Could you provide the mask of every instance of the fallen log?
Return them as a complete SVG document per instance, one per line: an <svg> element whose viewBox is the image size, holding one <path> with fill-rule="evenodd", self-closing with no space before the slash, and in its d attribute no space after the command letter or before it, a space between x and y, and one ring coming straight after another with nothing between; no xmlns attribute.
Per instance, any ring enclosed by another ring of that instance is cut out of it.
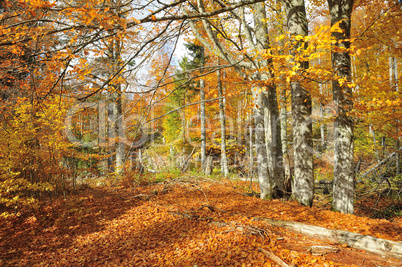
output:
<svg viewBox="0 0 402 267"><path fill-rule="evenodd" d="M332 230L321 227L309 225L291 221L283 221L260 217L256 217L255 220L263 220L272 225L283 227L295 232L305 235L313 236L324 241L341 244L346 244L350 247L367 251L382 255L399 259L402 259L402 242L398 242L377 238L371 236L354 233L341 230Z"/></svg>
<svg viewBox="0 0 402 267"><path fill-rule="evenodd" d="M340 251L340 249L336 247L326 246L312 246L310 247L306 250L312 254L312 255L319 256L325 255L329 253L336 253Z"/></svg>

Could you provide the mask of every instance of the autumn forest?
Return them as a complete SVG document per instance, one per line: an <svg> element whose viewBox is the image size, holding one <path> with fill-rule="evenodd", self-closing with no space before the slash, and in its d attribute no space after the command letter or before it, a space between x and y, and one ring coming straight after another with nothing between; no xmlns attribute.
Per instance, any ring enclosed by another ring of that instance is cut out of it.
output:
<svg viewBox="0 0 402 267"><path fill-rule="evenodd" d="M402 258L402 179L400 160L402 129L401 71L402 67L402 1L356 0L98 0L81 1L0 0L0 265L11 266L350 266L400 266Z"/></svg>

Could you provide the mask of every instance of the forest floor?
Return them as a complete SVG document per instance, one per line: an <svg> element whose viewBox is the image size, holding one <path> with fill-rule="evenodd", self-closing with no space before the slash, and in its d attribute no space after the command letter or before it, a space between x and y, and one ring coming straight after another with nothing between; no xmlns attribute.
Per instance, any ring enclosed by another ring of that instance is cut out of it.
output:
<svg viewBox="0 0 402 267"><path fill-rule="evenodd" d="M312 208L301 206L295 202L276 200L267 201L244 195L245 182L228 180L216 181L205 179L179 178L162 183L132 187L99 187L87 188L67 197L54 200L42 208L41 215L33 216L21 216L0 220L0 265L7 266L217 266L279 266L267 255L267 251L273 254L291 266L401 266L402 262L395 259L389 258L348 247L341 244L329 244L314 238L301 235L279 227L275 227L258 218L263 217L281 220L295 221L327 228L343 230L395 241L402 241L402 218L395 218L391 221L383 219L372 219L362 216L340 214L329 210L327 203L319 202ZM336 249L332 252L313 255L307 250L312 246L330 246Z"/></svg>

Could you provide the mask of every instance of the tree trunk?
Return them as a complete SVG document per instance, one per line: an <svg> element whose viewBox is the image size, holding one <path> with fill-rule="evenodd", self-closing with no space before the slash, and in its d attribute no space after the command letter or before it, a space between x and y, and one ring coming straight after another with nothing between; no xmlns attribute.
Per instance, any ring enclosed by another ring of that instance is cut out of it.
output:
<svg viewBox="0 0 402 267"><path fill-rule="evenodd" d="M254 163L253 159L254 155L253 150L253 132L252 121L252 117L250 113L249 124L249 150L250 148L249 155L249 175L250 179L252 179L253 173Z"/></svg>
<svg viewBox="0 0 402 267"><path fill-rule="evenodd" d="M299 80L290 81L292 105L294 160L294 168L295 172L293 194L300 204L311 206L314 198L314 184L313 161L312 123L311 119L312 105L311 95L303 86ZM292 38L295 36L301 36L303 37L308 35L308 25L305 8L304 0L293 0L289 1L284 1L287 17L288 29ZM306 48L307 42L299 41L292 47L292 54L296 56L296 50L304 45ZM301 65L300 72L310 67L307 61L302 62L294 62Z"/></svg>
<svg viewBox="0 0 402 267"><path fill-rule="evenodd" d="M186 136L186 108L185 110L186 102L186 90L184 90L183 100L182 117L182 153L181 164L182 168L184 166L186 151L185 152ZM201 165L202 167L202 162Z"/></svg>
<svg viewBox="0 0 402 267"><path fill-rule="evenodd" d="M106 175L108 168L108 163L107 158L103 158L107 152L107 130L108 124L106 116L107 114L107 110L106 106L105 101L101 101L103 102L99 102L98 109L98 115L99 129L98 138L99 156L101 156L102 157L99 163L99 168L101 176L102 175Z"/></svg>
<svg viewBox="0 0 402 267"><path fill-rule="evenodd" d="M326 148L325 137L325 123L322 122L320 126L320 145L321 143L320 151L321 153L325 152ZM320 103L320 119L323 120L324 120L325 112L324 108L323 103ZM322 83L319 84L320 92L323 96L325 94L324 89L324 87ZM319 65L321 65L321 60L319 57Z"/></svg>
<svg viewBox="0 0 402 267"><path fill-rule="evenodd" d="M343 213L354 213L354 189L353 142L353 122L352 118L349 114L353 106L352 91L348 86L351 78L351 66L349 50L350 46L351 12L353 8L354 0L328 0L331 19L331 26L338 24L341 31L336 31L332 32L332 36L337 42L333 45L335 46L332 52L332 65L335 73L338 78L347 80L341 84L337 79L332 82L333 94L333 98L337 111L334 127L335 134L334 165L333 208Z"/></svg>
<svg viewBox="0 0 402 267"><path fill-rule="evenodd" d="M374 131L372 127L372 124L370 124L369 128L369 132L372 136L373 138L373 142L374 152L378 163L379 161L380 163L380 158L379 153L377 147L376 136Z"/></svg>
<svg viewBox="0 0 402 267"><path fill-rule="evenodd" d="M116 115L115 114L116 121L115 125L116 135L116 171L118 175L122 174L124 170L125 154L125 145L124 140L125 136L124 131L123 117L122 106L122 96L121 87L119 84L117 89L116 96L117 94L116 104L116 109L115 107Z"/></svg>
<svg viewBox="0 0 402 267"><path fill-rule="evenodd" d="M320 128L320 135L321 141L320 139L321 147L321 151L322 153L325 152L326 148L325 141L325 124L323 123L321 123ZM324 119L324 109L322 104L320 104L320 115L321 119Z"/></svg>
<svg viewBox="0 0 402 267"><path fill-rule="evenodd" d="M287 122L288 117L287 108L288 99L287 92L287 87L284 85L281 91L280 96L280 121L281 139L282 153L283 157L284 175L284 191L288 192L292 192L292 180L290 166L290 157L288 149L288 133L287 129L288 125ZM283 25L280 29L280 34L284 34L288 32L287 25ZM285 12L284 6L281 2L281 0L276 0L276 5L280 5L281 13ZM279 46L284 46L284 41L279 41ZM279 51L279 55L284 55L284 51ZM280 78L281 80L285 80L283 73Z"/></svg>
<svg viewBox="0 0 402 267"><path fill-rule="evenodd" d="M205 84L203 79L201 79L200 82L200 102L201 100L200 107L200 111L201 131L201 166L202 172L206 172L206 145L206 130L205 123L206 125L205 110L205 93L204 88L205 90Z"/></svg>
<svg viewBox="0 0 402 267"><path fill-rule="evenodd" d="M108 167L109 171L114 172L114 168L115 169L113 164L115 156L113 154L113 149L115 145L116 140L115 131L115 116L116 112L114 111L115 109L115 104L113 103L108 103L108 108L107 112L108 120L107 134L108 138L108 149L107 153L109 156L107 159L108 163ZM112 94L110 97L112 101L114 101L113 96Z"/></svg>
<svg viewBox="0 0 402 267"><path fill-rule="evenodd" d="M256 143L257 159L266 159L268 168L267 177L260 176L266 174L266 170L259 170L259 174L260 187L263 180L263 186L268 193L272 195L272 189L276 189L283 190L284 180L282 146L280 136L281 130L280 126L279 111L276 93L276 87L272 84L267 86L267 88L256 88L257 90L255 99L257 100L258 104L256 103L257 108L262 109L262 111L257 111L256 117L263 116L263 129L265 129L265 133L258 133L259 130L256 122ZM265 3L258 3L254 5L255 9L253 16L255 27L255 36L257 41L256 48L261 51L270 48L270 45L268 29L265 21L266 19ZM272 72L265 70L255 74L258 80L264 81L274 77ZM264 139L266 155L259 155L265 151L263 149L257 148L257 135L265 135ZM272 60L266 60L264 59L259 61L260 67L271 69L272 64ZM258 166L264 168L265 164L261 165ZM268 185L271 186L269 190L267 189Z"/></svg>
<svg viewBox="0 0 402 267"><path fill-rule="evenodd" d="M221 73L219 69L217 72L218 89L219 97L220 97L219 102L219 110L221 129L221 172L224 177L226 177L227 176L229 172L228 167L228 163L226 151L226 125L224 101L223 96L222 88Z"/></svg>
<svg viewBox="0 0 402 267"><path fill-rule="evenodd" d="M396 175L397 175L401 174L400 167L400 144L399 137L396 141L396 149L397 153L396 158Z"/></svg>
<svg viewBox="0 0 402 267"><path fill-rule="evenodd" d="M125 158L124 127L123 123L122 100L122 96L121 83L113 84L113 91L114 109L114 121L115 141L115 171L119 176L123 173ZM120 39L113 39L111 44L113 68L113 72L121 67L121 43Z"/></svg>
<svg viewBox="0 0 402 267"><path fill-rule="evenodd" d="M281 131L282 150L283 158L283 163L285 175L284 180L284 190L288 192L291 192L292 190L291 186L292 182L290 166L290 159L288 150L288 146L287 121L287 114L286 101L287 103L286 94L286 90L284 89L280 97L281 101L280 115Z"/></svg>
<svg viewBox="0 0 402 267"><path fill-rule="evenodd" d="M397 91L399 90L398 83L398 77L397 62L397 58L393 57L389 57L389 73L390 79L389 77L390 83L390 87Z"/></svg>
<svg viewBox="0 0 402 267"><path fill-rule="evenodd" d="M265 142L264 119L264 109L260 108L263 104L264 100L264 95L258 87L253 90L253 96L255 104L253 110L254 110L255 130L255 143L257 158L258 173L258 177L260 189L260 199L272 198L272 185L269 173L266 146Z"/></svg>
<svg viewBox="0 0 402 267"><path fill-rule="evenodd" d="M276 94L276 89L274 86L270 86L267 91L264 95L264 113L265 135L266 147L268 155L267 156L269 171L271 175L273 189L279 189L281 192L284 188L284 177L283 158L281 134L281 123L279 113L279 109Z"/></svg>
<svg viewBox="0 0 402 267"><path fill-rule="evenodd" d="M389 60L389 76L390 86L391 88L395 88L395 91L398 92L399 90L398 82L398 78L397 59L394 57L390 57ZM399 121L400 120L396 119L396 125L397 123L396 130L396 137L395 148L397 153L396 164L396 174L399 175L400 173L400 156L399 149L400 145L399 130Z"/></svg>

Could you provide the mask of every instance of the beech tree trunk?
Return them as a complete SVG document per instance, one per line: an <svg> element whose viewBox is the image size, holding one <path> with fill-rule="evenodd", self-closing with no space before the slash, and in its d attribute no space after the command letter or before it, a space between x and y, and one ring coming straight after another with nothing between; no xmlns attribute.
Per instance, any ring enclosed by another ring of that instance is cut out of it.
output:
<svg viewBox="0 0 402 267"><path fill-rule="evenodd" d="M398 83L398 77L397 62L397 58L393 57L390 57L389 60L389 66L390 86L392 89L393 87L395 91L397 91L399 90Z"/></svg>
<svg viewBox="0 0 402 267"><path fill-rule="evenodd" d="M107 140L108 145L107 149L107 153L109 156L107 159L107 163L109 171L114 172L115 166L113 166L113 164L115 156L113 155L113 151L115 144L116 139L115 132L115 116L116 112L114 111L115 107L113 96L111 95L110 97L112 101L112 103L108 103L107 108L107 132L108 142Z"/></svg>
<svg viewBox="0 0 402 267"><path fill-rule="evenodd" d="M255 143L257 159L258 177L259 184L260 190L260 199L272 198L272 185L268 166L267 153L265 141L264 116L264 109L260 108L263 104L265 100L263 94L259 88L255 88L255 90L252 90L255 104L253 110L254 110L255 130Z"/></svg>
<svg viewBox="0 0 402 267"><path fill-rule="evenodd" d="M281 135L281 123L279 114L279 110L276 93L276 87L270 86L267 91L264 95L264 113L265 135L266 147L268 155L267 154L268 165L269 171L271 175L273 189L284 190L284 179L283 156Z"/></svg>
<svg viewBox="0 0 402 267"><path fill-rule="evenodd" d="M348 87L351 76L351 60L349 52L350 44L351 15L353 7L354 0L328 0L331 20L331 26L338 24L341 31L336 31L332 32L332 37L337 41L334 46L332 53L332 64L335 74L339 78L332 82L333 94L333 100L337 110L334 126L335 137L334 160L333 201L333 208L343 213L354 213L354 191L353 140L353 121L349 113L351 111L353 103L352 94L352 89ZM338 79L346 79L347 82L339 83Z"/></svg>
<svg viewBox="0 0 402 267"><path fill-rule="evenodd" d="M290 159L288 149L288 144L287 121L286 94L286 90L283 90L283 91L280 97L281 101L280 115L281 131L282 150L283 158L284 174L285 172L284 181L284 190L288 192L292 192L292 182L290 166Z"/></svg>
<svg viewBox="0 0 402 267"><path fill-rule="evenodd" d="M252 120L252 116L250 113L249 122L249 150L250 148L249 155L249 176L251 180L252 178L253 174L254 162L254 158L253 160L254 155L253 150L253 133Z"/></svg>
<svg viewBox="0 0 402 267"><path fill-rule="evenodd" d="M326 150L325 137L325 124L323 123L321 123L320 128L320 136L321 152L324 152ZM321 119L324 119L324 109L322 104L320 104L320 115Z"/></svg>
<svg viewBox="0 0 402 267"><path fill-rule="evenodd" d="M288 192L292 192L292 183L293 183L291 175L290 162L290 157L288 149L288 136L287 125L288 127L287 121L288 117L287 108L288 99L287 92L287 87L283 85L280 95L280 111L279 109L280 114L280 118L281 140L282 149L284 172L284 191ZM285 9L283 4L281 0L276 0L276 5L280 5L281 13L285 13ZM287 33L288 31L287 25L283 25L280 29L280 33L283 34ZM279 45L284 47L284 42L279 40ZM279 51L279 55L284 55L284 51ZM280 78L281 80L285 80L283 73Z"/></svg>
<svg viewBox="0 0 402 267"><path fill-rule="evenodd" d="M221 72L219 69L217 72L218 90L219 98L220 96L219 103L219 110L221 129L221 172L224 177L226 177L229 173L227 156L226 151L226 124L225 111L223 95L222 89Z"/></svg>
<svg viewBox="0 0 402 267"><path fill-rule="evenodd" d="M116 120L115 124L116 136L116 168L115 172L116 171L118 175L121 175L124 170L125 156L125 145L124 140L125 136L124 131L123 117L122 106L122 94L120 84L117 89L116 96L117 94L116 105L116 109L115 107L116 114L115 116Z"/></svg>
<svg viewBox="0 0 402 267"><path fill-rule="evenodd" d="M112 86L114 91L113 93L114 97L113 96L115 106L113 110L114 110L114 120L115 120L114 124L115 128L114 127L115 135L115 150L116 154L115 161L115 171L118 175L122 174L124 167L125 158L124 127L123 123L122 100L122 92L120 84L116 84ZM117 69L120 68L121 62L121 41L118 39L114 39L112 42L112 53L113 68Z"/></svg>
<svg viewBox="0 0 402 267"><path fill-rule="evenodd" d="M312 105L311 95L303 86L299 80L290 81L292 105L293 135L294 159L294 186L292 193L300 204L311 206L314 198L314 184L313 161L312 123L311 119ZM284 1L285 8L287 16L288 29L292 38L295 36L301 36L303 37L308 35L308 25L305 8L304 0L291 0L289 1ZM300 47L308 45L302 41L298 41L293 47L292 54L296 56L296 50ZM300 64L300 72L309 67L307 60L302 62L294 62Z"/></svg>
<svg viewBox="0 0 402 267"><path fill-rule="evenodd" d="M372 124L370 124L369 129L369 133L372 135L373 139L373 143L374 151L377 161L378 162L382 161L380 159L379 153L377 147L376 136L372 126Z"/></svg>
<svg viewBox="0 0 402 267"><path fill-rule="evenodd" d="M205 85L203 78L200 81L200 102L201 100L200 107L200 111L201 131L201 168L204 173L206 173L206 130L205 123L206 125L205 110L205 93L204 89Z"/></svg>
<svg viewBox="0 0 402 267"><path fill-rule="evenodd" d="M389 77L390 87L394 89L397 93L399 90L398 82L398 78L397 59L394 57L390 57L389 60ZM400 173L400 155L399 151L400 143L400 138L398 138L399 130L399 121L397 118L396 122L397 126L396 127L396 137L395 148L397 153L396 164L396 174L399 175Z"/></svg>
<svg viewBox="0 0 402 267"><path fill-rule="evenodd" d="M99 154L101 157L105 157L105 154L107 154L107 130L108 126L107 115L107 107L104 101L103 101L99 103L98 108L98 113L99 129L98 140ZM99 168L101 176L102 175L106 175L106 174L108 170L108 162L107 158L103 158L102 158L99 163Z"/></svg>
<svg viewBox="0 0 402 267"><path fill-rule="evenodd" d="M182 118L182 154L181 165L183 168L186 160L186 152L185 148L186 140L186 108L185 110L186 102L186 90L184 90L183 95L183 99ZM202 167L202 162L201 165Z"/></svg>
<svg viewBox="0 0 402 267"><path fill-rule="evenodd" d="M281 130L279 110L276 93L276 88L272 83L264 88L256 88L257 90L255 99L257 100L256 106L263 111L257 111L256 117L263 115L263 128L265 129L264 133L257 133L258 129L256 124L256 143L257 159L266 159L268 163L258 166L265 169L265 165L269 166L267 171L263 169L259 171L260 188L263 184L264 189L269 185L271 188L267 190L268 194L272 194L272 189L276 189L283 190L284 186L283 156L282 151L282 145L280 136ZM257 41L256 46L257 50L265 50L270 48L269 34L266 22L266 12L264 3L258 3L254 5L255 9L253 16L255 28L255 36ZM274 76L272 72L268 70L266 70L260 73L256 73L255 77L259 80L264 81ZM265 151L266 155L261 155L258 153L264 153L263 149L258 149L257 139L257 135L265 135L264 142L266 146ZM260 67L270 69L272 65L272 60L268 60L264 59L259 61ZM266 175L266 173L269 175L263 178L261 175ZM261 198L266 198L261 195Z"/></svg>

